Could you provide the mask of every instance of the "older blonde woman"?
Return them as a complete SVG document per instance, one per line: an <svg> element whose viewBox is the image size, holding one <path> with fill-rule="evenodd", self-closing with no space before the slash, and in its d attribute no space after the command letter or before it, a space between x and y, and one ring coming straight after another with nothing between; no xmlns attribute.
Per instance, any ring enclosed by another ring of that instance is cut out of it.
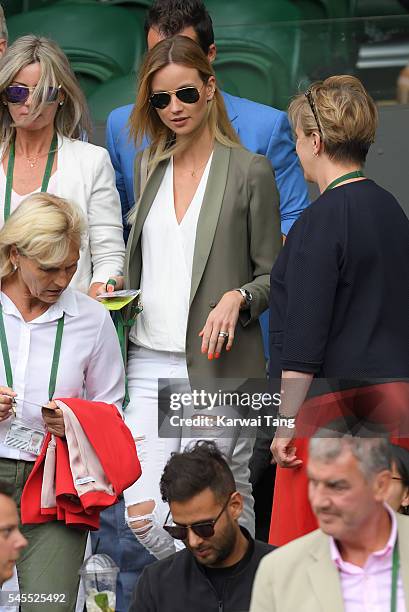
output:
<svg viewBox="0 0 409 612"><path fill-rule="evenodd" d="M43 193L28 196L0 229L0 273L1 281L0 306L0 479L13 483L17 504L41 446L46 428L56 436L64 436L64 422L61 410L41 410L45 403L53 409L52 397L72 397L112 403L120 409L124 390L123 365L114 327L107 311L93 299L68 287L77 269L80 248L85 226L81 212L76 206L58 197ZM22 530L30 544L17 563L20 590L31 593L66 593L65 602L59 610L74 610L78 583L78 572L84 553L86 533L53 521L45 524L23 526ZM28 612L33 604L21 603L21 611Z"/></svg>
<svg viewBox="0 0 409 612"><path fill-rule="evenodd" d="M289 106L289 115L297 138L296 147L306 179L318 185L321 195L301 216L288 235L286 243L271 273L270 312L270 377L282 377L283 399L280 411L284 416L296 417L313 377L355 380L408 378L409 372L409 222L395 197L364 175L363 167L370 147L374 140L378 122L377 107L357 78L346 75L331 77L313 84L308 91L297 96ZM305 533L306 494L302 501L296 493L307 487L302 462L304 443L293 439L294 429L279 429L274 438L271 451L280 467L297 469L278 470L270 534L271 542L278 545ZM387 385L379 385L379 406L394 390Z"/></svg>
<svg viewBox="0 0 409 612"><path fill-rule="evenodd" d="M17 39L8 49L0 63L0 130L2 146L0 152L0 226L28 194L40 191L47 191L76 202L85 214L87 231L77 271L73 279L73 287L94 296L101 285L112 275L122 273L124 254L120 201L115 185L114 172L107 153L104 149L83 141L89 131L89 120L85 99L66 57L57 44L45 38L29 35Z"/></svg>

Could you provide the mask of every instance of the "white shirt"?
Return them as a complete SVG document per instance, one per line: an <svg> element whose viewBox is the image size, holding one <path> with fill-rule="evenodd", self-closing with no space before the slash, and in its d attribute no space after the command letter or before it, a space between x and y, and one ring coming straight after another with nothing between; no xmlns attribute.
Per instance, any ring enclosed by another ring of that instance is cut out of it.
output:
<svg viewBox="0 0 409 612"><path fill-rule="evenodd" d="M112 403L121 409L124 392L124 368L116 332L108 312L101 304L81 293L67 288L56 303L40 316L29 322L25 322L15 305L4 293L0 292L0 297L13 377L13 389L17 394L17 419L33 428L44 431L45 426L41 414L41 405L48 403L48 391L57 325L57 321L65 312L65 317L59 365L54 398L72 397ZM0 457L29 460L35 460L35 455L5 446L2 442L15 417L10 417L0 423ZM7 382L1 350L0 351L0 385L7 386Z"/></svg>
<svg viewBox="0 0 409 612"><path fill-rule="evenodd" d="M0 161L1 170L0 168L0 202L2 205L0 208L0 229L4 224L4 208L6 185L6 177L3 165ZM20 195L12 189L10 207L10 214L15 211L19 204L30 195L41 192L41 185L39 188L25 195ZM47 191L50 193L58 193L58 168L51 176L48 185Z"/></svg>
<svg viewBox="0 0 409 612"><path fill-rule="evenodd" d="M137 318L136 324L131 330L130 339L137 344L155 350L175 352L185 352L186 332L189 309L192 269L197 225L208 178L213 153L208 161L194 196L180 224L177 222L174 203L173 176L173 157L169 162L162 181L143 227L141 242L142 253L141 296L143 311Z"/></svg>

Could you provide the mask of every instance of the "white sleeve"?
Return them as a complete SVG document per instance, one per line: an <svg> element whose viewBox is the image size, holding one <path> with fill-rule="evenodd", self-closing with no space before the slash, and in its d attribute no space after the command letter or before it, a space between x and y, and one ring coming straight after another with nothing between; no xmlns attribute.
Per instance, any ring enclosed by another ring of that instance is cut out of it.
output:
<svg viewBox="0 0 409 612"><path fill-rule="evenodd" d="M94 170L93 182L90 199L87 206L90 248L92 265L92 278L91 283L100 282L106 282L111 275L122 275L125 255L125 247L124 242L120 199L115 183L115 174L107 150L99 148Z"/></svg>
<svg viewBox="0 0 409 612"><path fill-rule="evenodd" d="M115 328L107 310L104 314L104 320L99 330L85 374L85 383L86 399L93 401L99 401L116 405L122 415L122 403L124 398L125 388L125 373L123 361Z"/></svg>

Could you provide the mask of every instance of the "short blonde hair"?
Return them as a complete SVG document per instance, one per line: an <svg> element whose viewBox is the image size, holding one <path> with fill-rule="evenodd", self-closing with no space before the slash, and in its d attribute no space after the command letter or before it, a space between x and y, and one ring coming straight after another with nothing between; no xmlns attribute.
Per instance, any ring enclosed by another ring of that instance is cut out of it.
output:
<svg viewBox="0 0 409 612"><path fill-rule="evenodd" d="M4 14L4 10L1 4L0 5L0 38L5 39L7 42L8 38L8 33L5 16Z"/></svg>
<svg viewBox="0 0 409 612"><path fill-rule="evenodd" d="M89 133L91 124L87 104L84 95L72 70L68 59L59 46L52 40L30 34L17 39L10 45L0 61L0 94L5 102L2 91L11 84L20 70L33 63L39 62L41 69L41 76L33 95L28 118L35 120L47 104L48 87L61 86L61 90L64 95L64 103L58 109L55 119L55 128L58 134L70 138L80 138ZM7 105L0 103L0 139L6 151L10 142L14 137L15 129Z"/></svg>
<svg viewBox="0 0 409 612"><path fill-rule="evenodd" d="M46 267L57 267L65 261L68 255L70 247L73 242L80 248L85 230L85 222L82 212L79 207L62 198L46 193L37 193L26 197L8 219L0 231L0 279L9 275L15 270L9 256L12 245L16 247L20 254Z"/></svg>
<svg viewBox="0 0 409 612"><path fill-rule="evenodd" d="M298 127L308 136L314 132L319 132L323 141L325 151L329 157L335 161L364 163L370 146L374 142L376 130L378 125L378 113L374 102L361 83L356 77L344 75L330 77L322 81L313 83L306 94L299 94L291 102L288 111L290 121L294 129Z"/></svg>

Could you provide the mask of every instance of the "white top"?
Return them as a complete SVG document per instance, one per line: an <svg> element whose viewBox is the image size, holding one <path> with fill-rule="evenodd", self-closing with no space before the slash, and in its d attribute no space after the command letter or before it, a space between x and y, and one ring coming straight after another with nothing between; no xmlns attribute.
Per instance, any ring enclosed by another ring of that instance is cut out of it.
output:
<svg viewBox="0 0 409 612"><path fill-rule="evenodd" d="M116 332L108 312L101 304L85 295L71 289L67 288L56 303L40 316L29 322L25 322L16 306L4 293L0 292L0 296L13 376L13 389L17 394L17 418L27 425L36 429L45 430L41 414L41 405L48 403L48 391L57 325L57 321L65 312L65 317L60 358L54 398L72 397L112 403L121 409L124 392L124 368ZM5 446L2 442L15 417L10 417L0 423L0 457L29 460L35 460L35 455ZM7 382L2 355L0 348L0 386L7 386Z"/></svg>
<svg viewBox="0 0 409 612"><path fill-rule="evenodd" d="M1 208L0 221L0 229L4 224L4 208L6 185L6 175L4 169L3 163L0 162L1 169L0 180L0 202L4 203ZM41 189L41 185L39 188L27 194L23 195L18 194L12 188L11 196L10 213L14 212L20 203L26 198L30 195L36 193L40 193ZM51 176L49 181L48 188L48 192L52 193L56 193L58 190L58 168Z"/></svg>
<svg viewBox="0 0 409 612"><path fill-rule="evenodd" d="M115 174L108 153L104 148L79 140L71 140L65 137L58 136L58 157L57 166L58 178L55 191L53 184L49 185L48 192L64 198L80 207L84 214L86 225L86 233L77 270L69 286L86 293L91 283L100 282L105 283L111 275L122 274L125 254L120 200L115 181ZM4 196L0 201L0 218L3 218ZM0 183L7 181L3 173L0 177ZM0 160L4 151L0 146Z"/></svg>
<svg viewBox="0 0 409 612"><path fill-rule="evenodd" d="M175 352L185 352L186 331L189 308L193 259L197 225L206 187L213 153L211 154L192 200L180 224L178 224L175 213L173 183L173 157L169 162L162 181L143 227L141 242L142 252L141 297L143 309L130 333L130 339L137 344L155 350Z"/></svg>

